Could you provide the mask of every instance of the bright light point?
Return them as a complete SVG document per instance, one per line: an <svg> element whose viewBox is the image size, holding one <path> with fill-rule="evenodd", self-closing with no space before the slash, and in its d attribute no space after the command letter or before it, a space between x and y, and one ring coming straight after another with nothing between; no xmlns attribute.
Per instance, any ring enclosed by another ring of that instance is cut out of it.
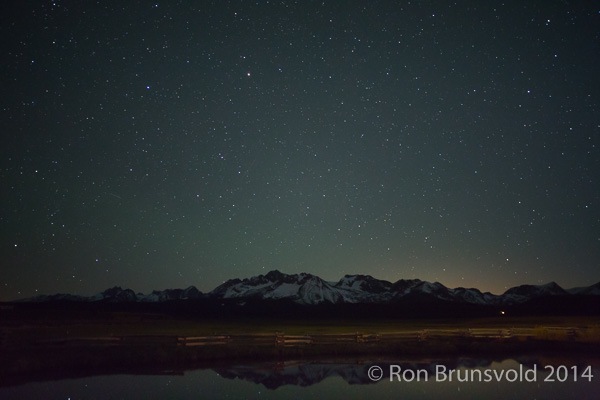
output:
<svg viewBox="0 0 600 400"><path fill-rule="evenodd" d="M248 72L245 74L249 77L252 75L250 74L252 73Z"/></svg>

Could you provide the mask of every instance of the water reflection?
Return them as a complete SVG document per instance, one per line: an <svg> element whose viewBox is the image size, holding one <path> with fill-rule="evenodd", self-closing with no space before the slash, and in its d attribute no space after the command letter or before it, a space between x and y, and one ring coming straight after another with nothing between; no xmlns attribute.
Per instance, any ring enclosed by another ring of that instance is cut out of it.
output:
<svg viewBox="0 0 600 400"><path fill-rule="evenodd" d="M376 361L350 360L315 361L309 362L303 361L275 363L267 363L248 365L238 365L213 369L221 376L228 379L240 379L263 385L269 389L275 389L283 385L310 386L316 384L328 378L337 377L352 385L361 384L373 384L379 381L390 379L390 367L393 373L398 370L405 371L411 371L415 378L434 375L437 366L442 365L448 369L465 368L473 368L489 366L493 361L484 359L460 359L456 360L430 360L395 362L380 360ZM374 366L381 368L382 375L369 377L369 369Z"/></svg>
<svg viewBox="0 0 600 400"><path fill-rule="evenodd" d="M259 398L263 399L318 398L345 399L372 397L377 398L452 398L461 397L495 399L516 398L563 398L596 399L600 393L600 364L599 360L526 358L518 358L502 360L462 358L458 359L389 360L363 360L359 359L304 361L292 361L246 365L232 365L186 371L172 371L157 375L108 375L37 382L0 388L0 399L51 398L61 399L94 398L169 398L196 399L200 398L235 399ZM449 370L469 371L476 370L502 371L537 368L536 380L532 382L520 381L462 382L436 381L436 369L441 366ZM426 371L428 379L406 381L390 380L390 366L395 366L404 371ZM570 376L563 382L546 382L549 371L543 367L547 365L564 366L568 371L579 370L579 376ZM375 365L381 367L385 375L377 382L369 378L369 368ZM584 378L580 374L590 365L591 380Z"/></svg>

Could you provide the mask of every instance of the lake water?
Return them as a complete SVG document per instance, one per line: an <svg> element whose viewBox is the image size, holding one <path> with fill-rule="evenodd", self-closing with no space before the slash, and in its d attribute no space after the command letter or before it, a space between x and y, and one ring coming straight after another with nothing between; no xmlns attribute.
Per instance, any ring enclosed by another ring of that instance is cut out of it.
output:
<svg viewBox="0 0 600 400"><path fill-rule="evenodd" d="M311 398L334 399L422 399L426 398L445 399L467 398L478 399L600 399L600 365L597 361L588 361L581 359L509 359L498 361L465 358L459 359L404 361L381 361L349 360L268 362L257 364L239 364L178 372L168 371L154 375L132 374L106 375L34 382L0 388L0 399L236 399L300 399Z"/></svg>

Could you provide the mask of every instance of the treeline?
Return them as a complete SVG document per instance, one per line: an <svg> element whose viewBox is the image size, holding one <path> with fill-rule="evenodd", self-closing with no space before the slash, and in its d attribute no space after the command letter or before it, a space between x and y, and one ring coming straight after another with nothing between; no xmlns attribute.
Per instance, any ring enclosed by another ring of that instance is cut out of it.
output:
<svg viewBox="0 0 600 400"><path fill-rule="evenodd" d="M146 318L157 318L161 316L220 319L261 317L295 319L341 318L346 319L393 319L468 318L501 316L542 316L546 315L561 316L600 316L600 296L551 296L537 298L522 304L507 306L496 306L449 302L426 296L407 296L400 301L381 304L370 304L324 303L317 305L304 305L295 303L289 300L235 299L221 299L209 298L189 300L177 300L154 303L134 302L85 302L59 301L36 303L4 303L0 309L0 314L3 320L30 318L34 319L91 318L109 313L138 313Z"/></svg>

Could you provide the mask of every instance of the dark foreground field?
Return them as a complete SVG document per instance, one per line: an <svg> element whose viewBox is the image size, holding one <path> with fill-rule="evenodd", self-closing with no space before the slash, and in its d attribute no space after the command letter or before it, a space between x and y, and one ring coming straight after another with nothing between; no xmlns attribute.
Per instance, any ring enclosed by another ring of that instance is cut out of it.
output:
<svg viewBox="0 0 600 400"><path fill-rule="evenodd" d="M96 312L55 308L5 308L0 311L0 349L2 356L0 367L0 386L37 379L62 378L103 373L136 372L156 373L168 370L181 370L244 360L278 360L357 356L373 358L395 356L485 356L508 357L524 353L549 354L600 354L600 316L505 316L448 318L349 318L321 317L296 319L289 316L276 318L256 317L215 318L178 316L156 313L104 309Z"/></svg>

